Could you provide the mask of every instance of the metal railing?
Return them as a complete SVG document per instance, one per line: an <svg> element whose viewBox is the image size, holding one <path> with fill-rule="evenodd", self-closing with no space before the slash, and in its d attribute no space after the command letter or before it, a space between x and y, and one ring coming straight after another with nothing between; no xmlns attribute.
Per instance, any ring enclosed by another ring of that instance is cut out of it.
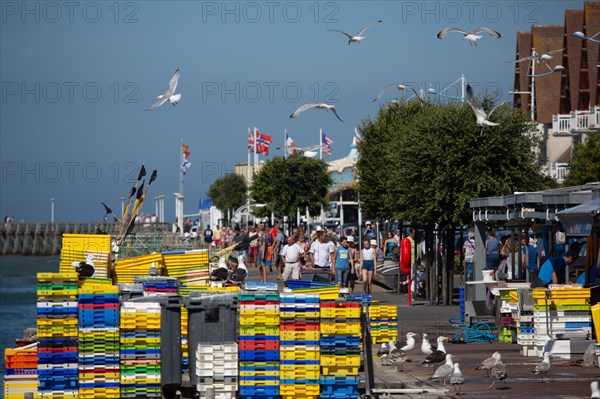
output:
<svg viewBox="0 0 600 399"><path fill-rule="evenodd" d="M600 129L600 106L595 106L588 110L579 110L573 111L569 114L563 114L553 115L553 122L552 126L554 135L571 135L593 129Z"/></svg>
<svg viewBox="0 0 600 399"><path fill-rule="evenodd" d="M551 164L550 172L550 176L559 183L563 183L569 171L568 163L557 163L555 162Z"/></svg>

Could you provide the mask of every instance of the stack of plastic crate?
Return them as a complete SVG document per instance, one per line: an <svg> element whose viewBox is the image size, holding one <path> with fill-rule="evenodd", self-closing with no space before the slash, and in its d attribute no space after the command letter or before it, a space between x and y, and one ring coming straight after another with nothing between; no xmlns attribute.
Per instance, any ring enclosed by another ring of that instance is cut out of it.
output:
<svg viewBox="0 0 600 399"><path fill-rule="evenodd" d="M542 357L545 345L548 341L559 337L570 338L585 338L592 335L592 325L590 299L590 288L576 288L572 285L550 285L550 296L546 298L546 289L534 289L532 295L536 303L534 307L534 343L537 349L537 355ZM561 353L553 353L553 357L560 357Z"/></svg>
<svg viewBox="0 0 600 399"><path fill-rule="evenodd" d="M22 399L26 393L31 393L37 398L38 381L37 370L38 355L37 357L37 348L17 348L16 349L6 348L4 357L5 361L4 396L5 399Z"/></svg>
<svg viewBox="0 0 600 399"><path fill-rule="evenodd" d="M163 252L164 262L165 267L164 274L166 276L177 278L184 287L200 287L208 285L209 279L209 261L208 250L193 250L191 251L175 251Z"/></svg>
<svg viewBox="0 0 600 399"><path fill-rule="evenodd" d="M78 350L77 346L78 326L77 299L78 281L77 274L71 269L70 273L37 273L37 334L39 339L38 350L38 377L39 381L38 398L76 398L78 394Z"/></svg>
<svg viewBox="0 0 600 399"><path fill-rule="evenodd" d="M161 274L164 266L164 262L162 253L157 253L146 255L115 260L115 268L114 272L116 279L116 283L134 283L136 277L147 277L150 269L153 265L159 270L159 274Z"/></svg>
<svg viewBox="0 0 600 399"><path fill-rule="evenodd" d="M281 358L280 365L280 394L283 399L302 398L319 398L319 383L320 369L319 362L320 354L319 341L320 333L318 329L320 319L319 304L320 300L318 294L281 293L280 298L280 335L281 341L280 354ZM313 330L306 330L307 326L313 326Z"/></svg>
<svg viewBox="0 0 600 399"><path fill-rule="evenodd" d="M214 345L216 344L198 344L196 351L196 373L198 380L196 388L201 397L209 397L208 393L211 389L215 399L235 399L238 388L238 346L236 342Z"/></svg>
<svg viewBox="0 0 600 399"><path fill-rule="evenodd" d="M240 332L239 337L240 397L245 398L269 399L278 397L280 393L279 381L280 365L280 339L279 335L280 315L280 301L278 293L260 292L238 294L240 316L239 320Z"/></svg>
<svg viewBox="0 0 600 399"><path fill-rule="evenodd" d="M372 343L375 344L382 343L386 343L397 340L398 332L398 309L396 305L384 305L374 304L369 307L369 319L371 330Z"/></svg>
<svg viewBox="0 0 600 399"><path fill-rule="evenodd" d="M80 282L80 287L78 291L78 316L79 324L78 347L79 369L79 399L110 398L120 398L119 341L119 288L112 285L111 279L86 279Z"/></svg>
<svg viewBox="0 0 600 399"><path fill-rule="evenodd" d="M321 357L320 361L322 373L320 380L321 388L320 397L324 399L354 399L358 397L358 386L359 382L358 371L360 364L360 325L361 303L354 301L336 300L338 301L321 301L320 314L321 318Z"/></svg>
<svg viewBox="0 0 600 399"><path fill-rule="evenodd" d="M179 282L176 278L159 276L152 276L148 277L136 277L134 281L139 284L142 284L144 296L157 295L177 295L179 292Z"/></svg>
<svg viewBox="0 0 600 399"><path fill-rule="evenodd" d="M161 308L160 303L127 301L122 304L120 316L120 366L121 398L125 399L142 397L147 398L161 398Z"/></svg>
<svg viewBox="0 0 600 399"><path fill-rule="evenodd" d="M109 268L111 261L111 239L110 235L96 234L89 235L83 234L64 234L62 238L62 245L60 257L61 259L59 269L60 273L68 273L73 271L72 262L85 262L88 256L93 256L94 268L95 270L94 277L99 278L107 278L109 275Z"/></svg>

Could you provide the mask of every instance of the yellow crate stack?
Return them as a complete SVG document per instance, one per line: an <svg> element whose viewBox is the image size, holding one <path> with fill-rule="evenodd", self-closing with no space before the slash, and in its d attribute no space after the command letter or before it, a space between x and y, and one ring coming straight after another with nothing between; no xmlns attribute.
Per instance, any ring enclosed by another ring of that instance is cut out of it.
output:
<svg viewBox="0 0 600 399"><path fill-rule="evenodd" d="M369 307L369 319L371 330L372 342L373 344L386 343L397 340L398 332L398 309L396 305L382 305L374 304Z"/></svg>
<svg viewBox="0 0 600 399"><path fill-rule="evenodd" d="M162 253L157 253L148 255L116 260L114 272L116 283L134 283L136 276L141 277L147 277L149 273L149 270L153 262L159 271L159 274L163 275L162 271L164 266L164 262Z"/></svg>
<svg viewBox="0 0 600 399"><path fill-rule="evenodd" d="M94 277L99 278L106 278L110 277L111 252L111 236L100 234L89 235L81 234L64 234L63 237L60 259L59 272L69 272L73 271L72 262L82 262L86 260L87 256L93 255L93 259L95 271Z"/></svg>
<svg viewBox="0 0 600 399"><path fill-rule="evenodd" d="M534 344L537 348L537 353L540 357L548 340L556 338L562 334L584 338L592 334L591 307L589 303L591 292L589 288L581 288L571 285L550 285L550 296L546 296L546 289L534 289L532 293L533 298L536 302L534 306ZM561 357L561 353L552 353L556 357Z"/></svg>
<svg viewBox="0 0 600 399"><path fill-rule="evenodd" d="M37 368L37 348L24 349L20 348L11 349L6 347L4 356L6 369L4 381L4 399L22 399L26 393L32 393L34 398L37 398L38 381Z"/></svg>
<svg viewBox="0 0 600 399"><path fill-rule="evenodd" d="M197 251L187 251L183 253L179 252L175 253L164 253L164 264L165 268L164 273L165 276L174 277L179 279L182 286L189 287L198 287L207 286L209 281L209 261L208 250L199 250Z"/></svg>

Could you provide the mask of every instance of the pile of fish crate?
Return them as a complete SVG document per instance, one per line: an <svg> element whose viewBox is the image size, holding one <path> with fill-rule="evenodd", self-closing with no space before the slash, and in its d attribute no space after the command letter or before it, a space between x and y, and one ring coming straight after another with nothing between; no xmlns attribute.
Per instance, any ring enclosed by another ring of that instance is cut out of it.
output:
<svg viewBox="0 0 600 399"><path fill-rule="evenodd" d="M217 344L198 344L196 351L196 373L198 380L196 388L202 398L209 397L216 399L235 399L238 388L238 346L236 342ZM208 393L212 390L212 394Z"/></svg>

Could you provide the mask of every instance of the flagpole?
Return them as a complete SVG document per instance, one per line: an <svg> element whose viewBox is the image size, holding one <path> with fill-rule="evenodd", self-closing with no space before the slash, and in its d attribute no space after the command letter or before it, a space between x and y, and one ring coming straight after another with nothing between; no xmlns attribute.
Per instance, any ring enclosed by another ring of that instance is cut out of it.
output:
<svg viewBox="0 0 600 399"><path fill-rule="evenodd" d="M182 197L183 195L183 187L184 183L183 168L183 161L184 157L183 150L183 139L180 139L180 164L179 162L180 168L180 176L179 189L179 193Z"/></svg>
<svg viewBox="0 0 600 399"><path fill-rule="evenodd" d="M324 159L323 158L323 144L322 131L322 127L319 131L319 140L320 156L320 160Z"/></svg>
<svg viewBox="0 0 600 399"><path fill-rule="evenodd" d="M257 169L258 160L257 145L257 133L258 131L256 127L254 127L254 172L256 175Z"/></svg>
<svg viewBox="0 0 600 399"><path fill-rule="evenodd" d="M249 181L250 171L250 160L251 154L250 156L251 151L249 150L248 149L247 162L247 176ZM248 139L250 139L251 135L251 129L249 126L248 131Z"/></svg>
<svg viewBox="0 0 600 399"><path fill-rule="evenodd" d="M284 129L284 157L286 160L288 155L287 138L287 129Z"/></svg>

